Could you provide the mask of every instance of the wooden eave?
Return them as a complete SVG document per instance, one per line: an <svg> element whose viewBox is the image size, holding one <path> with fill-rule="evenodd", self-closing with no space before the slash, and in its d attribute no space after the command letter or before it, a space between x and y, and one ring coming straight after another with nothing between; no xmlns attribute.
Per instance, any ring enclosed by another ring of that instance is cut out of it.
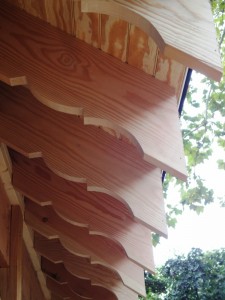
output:
<svg viewBox="0 0 225 300"><path fill-rule="evenodd" d="M20 300L23 294L24 300L29 300L34 288L38 300L76 299L137 300L139 295L145 296L144 269L154 272L151 231L167 236L166 220L161 181L161 170L166 171L183 180L187 179L181 134L179 127L178 105L186 75L187 68L193 68L215 79L221 77L221 68L209 4L202 0L195 5L190 1L168 1L162 5L160 1L107 0L1 0L0 21L0 177L0 294L3 300ZM41 289L33 284L38 279ZM30 258L33 266L27 265ZM29 278L28 272L34 274ZM18 220L18 228L14 225Z"/></svg>

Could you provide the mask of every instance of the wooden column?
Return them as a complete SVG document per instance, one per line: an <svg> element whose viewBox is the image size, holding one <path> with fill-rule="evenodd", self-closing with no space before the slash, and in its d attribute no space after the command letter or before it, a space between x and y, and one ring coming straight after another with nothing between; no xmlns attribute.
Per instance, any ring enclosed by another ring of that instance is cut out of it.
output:
<svg viewBox="0 0 225 300"><path fill-rule="evenodd" d="M0 269L0 290L1 300L22 300L22 234L23 220L21 210L19 206L11 206L11 211L10 234L10 239L9 262L9 267L7 268Z"/></svg>

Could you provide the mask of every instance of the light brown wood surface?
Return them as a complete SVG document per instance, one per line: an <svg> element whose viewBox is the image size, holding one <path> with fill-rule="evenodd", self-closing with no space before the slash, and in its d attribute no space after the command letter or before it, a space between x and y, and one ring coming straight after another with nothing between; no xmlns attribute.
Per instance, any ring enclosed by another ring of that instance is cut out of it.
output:
<svg viewBox="0 0 225 300"><path fill-rule="evenodd" d="M42 256L41 262L42 260L42 268L45 273L49 276L61 283L68 283L69 286L71 290L73 290L78 294L84 298L103 299L111 300L116 298L114 294L113 294L108 290L100 286L95 285L91 285L91 281L89 280L82 279L72 275L71 273L67 271L63 263L54 263L47 259L43 257Z"/></svg>
<svg viewBox="0 0 225 300"><path fill-rule="evenodd" d="M169 0L162 4L160 0L152 2L147 2L143 0L138 1L134 0L98 0L94 1L90 0L81 0L83 12L92 12L101 13L118 17L127 21L139 27L154 39L154 40L163 53L167 56L174 59L191 68L201 72L215 80L220 80L222 73L221 63L216 38L216 34L212 17L211 8L209 2L204 0L199 0L197 3L189 0Z"/></svg>
<svg viewBox="0 0 225 300"><path fill-rule="evenodd" d="M41 234L50 239L58 236L61 242L67 250L76 255L81 257L85 257L89 259L91 264L100 264L117 272L126 286L140 294L145 295L144 273L144 269L129 260L122 248L114 242L104 237L98 236L90 236L86 228L78 228L60 218L54 211L51 206L42 207L30 201L26 200L25 219L26 223Z"/></svg>
<svg viewBox="0 0 225 300"><path fill-rule="evenodd" d="M0 72L5 77L4 71L13 69L22 72L27 78L29 88L38 100L57 110L71 114L82 115L84 123L109 128L109 132L123 139L124 137L137 147L145 160L170 173L182 179L186 179L186 173L181 134L179 127L176 98L173 90L166 85L141 71L110 56L56 29L14 8L3 5L0 16L2 27L0 43L1 54L0 59ZM14 36L26 36L26 48L23 46L24 42L22 38L15 39ZM32 33L27 29L32 27ZM29 24L24 28L23 23ZM35 42L32 36L36 37Z"/></svg>
<svg viewBox="0 0 225 300"><path fill-rule="evenodd" d="M137 300L138 298L137 294L130 289L125 286L124 285L118 275L103 266L97 265L91 265L86 258L78 257L72 254L65 249L60 243L58 239L53 239L49 240L40 235L35 234L35 249L43 256L51 261L55 263L59 263L63 262L66 269L72 274L81 278L91 280L92 285L96 285L101 286L107 289L112 292L116 295L118 299L125 300Z"/></svg>
<svg viewBox="0 0 225 300"><path fill-rule="evenodd" d="M160 170L147 163L140 158L133 146L117 139L103 131L93 126L84 126L79 118L52 110L35 100L26 88L18 87L11 88L5 85L1 84L0 139L15 150L30 157L36 157L43 156L47 164L54 172L68 180L79 182L87 182L88 190L98 192L104 192L123 202L129 207L135 218L150 228L165 235L167 231L166 224L164 206L162 196L162 190Z"/></svg>
<svg viewBox="0 0 225 300"><path fill-rule="evenodd" d="M150 230L141 224L133 220L129 210L125 205L108 195L103 193L87 192L86 184L82 184L70 182L54 174L44 163L42 159L29 159L15 152L11 151L11 155L13 164L13 184L16 189L26 196L42 206L52 204L55 211L64 219L70 223L81 227L85 227L89 229L89 233L93 235L102 235L116 241L123 246L129 258L150 271L154 271L154 264Z"/></svg>
<svg viewBox="0 0 225 300"><path fill-rule="evenodd" d="M9 266L9 258L10 238L10 225L11 209L9 201L5 192L3 184L1 178L0 180L0 268L5 268Z"/></svg>

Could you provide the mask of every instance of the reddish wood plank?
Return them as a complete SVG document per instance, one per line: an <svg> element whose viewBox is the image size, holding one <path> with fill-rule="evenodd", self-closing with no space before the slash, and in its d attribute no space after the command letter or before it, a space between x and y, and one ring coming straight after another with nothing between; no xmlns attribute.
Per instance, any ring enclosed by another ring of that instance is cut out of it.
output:
<svg viewBox="0 0 225 300"><path fill-rule="evenodd" d="M145 160L161 168L182 179L186 179L185 163L177 110L176 98L173 90L165 84L143 72L108 55L46 24L35 18L26 14L14 7L3 5L0 16L2 27L0 43L1 54L0 59L0 73L6 77L5 70L17 70L27 76L29 87L34 95L45 104L57 110L71 114L84 115L84 124L91 124L108 128L118 136L124 136L137 147ZM24 28L23 23L30 24Z"/></svg>
<svg viewBox="0 0 225 300"><path fill-rule="evenodd" d="M42 258L42 268L45 273L49 276L58 281L61 283L68 283L70 289L76 291L76 293L83 297L97 299L95 300L102 299L113 300L117 297L113 294L108 290L100 286L92 285L90 280L81 279L77 277L72 275L71 273L67 271L63 263L58 263L56 264L43 257Z"/></svg>
<svg viewBox="0 0 225 300"><path fill-rule="evenodd" d="M133 146L117 139L103 131L93 126L84 126L81 120L71 115L63 114L50 109L34 99L28 90L21 87L14 87L13 89L5 85L1 84L0 139L13 148L30 157L34 157L43 156L48 166L55 172L66 179L77 182L87 182L88 190L107 193L128 206L136 219L152 229L165 235L166 233L166 224L164 206L162 196L162 190L160 170L142 160Z"/></svg>
<svg viewBox="0 0 225 300"><path fill-rule="evenodd" d="M86 227L89 229L89 233L95 235L100 234L116 241L123 246L129 258L150 271L154 271L154 263L151 240L151 231L141 224L133 220L130 212L124 204L106 194L91 192L87 192L87 188L85 184L81 184L70 182L54 174L44 163L42 159L28 159L18 153L11 151L11 155L13 164L13 185L24 195L41 205L47 205L52 204L56 212L66 220L75 225Z"/></svg>
<svg viewBox="0 0 225 300"><path fill-rule="evenodd" d="M140 294L145 296L144 270L129 260L121 247L108 239L100 236L89 236L87 228L78 228L68 223L59 217L54 212L50 206L42 207L27 200L26 202L25 217L27 224L40 233L50 239L55 237L59 237L61 242L70 252L82 257L90 258L91 264L100 264L113 270L118 273L126 286Z"/></svg>
<svg viewBox="0 0 225 300"><path fill-rule="evenodd" d="M9 258L10 238L10 223L11 209L9 201L4 189L4 187L1 178L0 180L0 268L5 268L9 266Z"/></svg>
<svg viewBox="0 0 225 300"><path fill-rule="evenodd" d="M137 294L125 286L123 284L118 275L103 266L98 265L92 265L88 262L86 258L78 257L72 254L65 249L60 243L57 239L48 240L41 235L35 234L35 249L43 256L47 258L51 261L55 263L59 263L63 262L66 269L72 274L79 277L87 279L91 279L92 285L97 285L105 288L112 292L116 295L118 299L129 300L137 300Z"/></svg>

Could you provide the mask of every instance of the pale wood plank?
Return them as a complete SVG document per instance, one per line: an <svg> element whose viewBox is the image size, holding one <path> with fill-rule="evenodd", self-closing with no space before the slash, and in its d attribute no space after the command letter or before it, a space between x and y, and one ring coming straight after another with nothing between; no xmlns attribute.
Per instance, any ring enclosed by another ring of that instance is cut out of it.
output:
<svg viewBox="0 0 225 300"><path fill-rule="evenodd" d="M71 114L84 115L84 124L91 124L110 128L110 132L122 138L125 136L129 141L136 145L145 160L161 168L182 179L186 178L185 162L184 158L181 134L179 128L176 98L173 90L163 83L153 78L147 74L104 53L39 21L35 18L6 5L1 8L2 33L0 43L1 47L0 68L1 73L8 69L17 69L27 76L32 93L41 101L54 109ZM24 39L14 39L14 36L26 36L26 50L24 46ZM23 27L24 22L30 26ZM27 28L32 28L31 34ZM37 37L34 43L33 36Z"/></svg>
<svg viewBox="0 0 225 300"><path fill-rule="evenodd" d="M0 139L10 146L22 153L30 157L34 157L43 156L47 164L52 170L65 179L77 182L87 182L88 190L108 194L127 205L136 219L152 229L165 235L167 231L162 193L161 177L160 170L142 160L133 146L117 139L103 131L93 126L83 126L82 120L71 115L59 113L43 105L34 99L27 89L19 87L11 88L5 85L1 84L1 88L0 135Z"/></svg>
<svg viewBox="0 0 225 300"><path fill-rule="evenodd" d="M101 15L101 50L117 58L118 58L124 62L127 61L127 45L128 41L129 27L128 23L118 18L116 18L106 15Z"/></svg>
<svg viewBox="0 0 225 300"><path fill-rule="evenodd" d="M103 193L87 192L87 188L85 184L81 184L70 182L56 175L50 171L41 159L28 159L15 152L10 151L13 163L13 184L16 189L26 196L42 206L52 204L55 210L62 218L75 225L85 227L89 229L89 233L94 235L99 234L103 235L111 239L116 241L123 246L129 258L150 271L154 271L154 263L151 239L151 231L140 223L134 221L128 209L124 204L109 196Z"/></svg>
<svg viewBox="0 0 225 300"><path fill-rule="evenodd" d="M66 269L72 274L81 278L86 279L91 279L92 285L97 285L103 287L107 289L116 295L118 299L125 300L137 300L137 294L130 289L125 286L124 285L118 275L107 268L98 264L96 265L91 265L87 259L74 255L69 252L60 244L59 240L55 239L49 240L38 234L35 234L35 249L43 256L51 261L55 263L63 263Z"/></svg>
<svg viewBox="0 0 225 300"><path fill-rule="evenodd" d="M75 4L74 0L45 0L45 4L46 16L42 19L47 21L48 22L52 25L70 34L74 34L76 26L75 19L74 21L75 15Z"/></svg>
<svg viewBox="0 0 225 300"><path fill-rule="evenodd" d="M170 58L166 57L160 53L157 57L157 60L155 72L155 78L165 82L169 85L174 88L177 96L177 98L179 98L183 84L186 73L186 67L183 65Z"/></svg>
<svg viewBox="0 0 225 300"><path fill-rule="evenodd" d="M59 237L61 242L66 248L68 250L76 255L90 259L91 264L100 264L113 270L119 274L122 280L125 285L139 294L145 296L144 269L129 261L122 248L105 237L97 236L90 236L87 229L73 226L62 219L52 210L51 206L42 207L28 200L26 201L25 220L27 224L40 233L50 239L55 237Z"/></svg>
<svg viewBox="0 0 225 300"><path fill-rule="evenodd" d="M149 36L143 31L139 28L133 25L131 25L129 36L128 61L129 64L142 70L149 74L154 75L156 62L157 52L158 54L158 48L156 44L151 37L147 37Z"/></svg>
<svg viewBox="0 0 225 300"><path fill-rule="evenodd" d="M98 0L94 1L90 0L81 0L83 12L96 12L115 16L125 20L139 27L154 39L161 51L167 56L191 68L201 72L215 80L220 80L222 73L221 63L213 20L209 1L201 0L197 1L183 0L169 0L162 4L160 0L152 2L141 0Z"/></svg>
<svg viewBox="0 0 225 300"><path fill-rule="evenodd" d="M87 13L82 13L81 10L81 5L80 1L76 1L74 4L75 8L75 13L76 33L76 37L85 42L97 48L100 48L100 16L99 14Z"/></svg>

